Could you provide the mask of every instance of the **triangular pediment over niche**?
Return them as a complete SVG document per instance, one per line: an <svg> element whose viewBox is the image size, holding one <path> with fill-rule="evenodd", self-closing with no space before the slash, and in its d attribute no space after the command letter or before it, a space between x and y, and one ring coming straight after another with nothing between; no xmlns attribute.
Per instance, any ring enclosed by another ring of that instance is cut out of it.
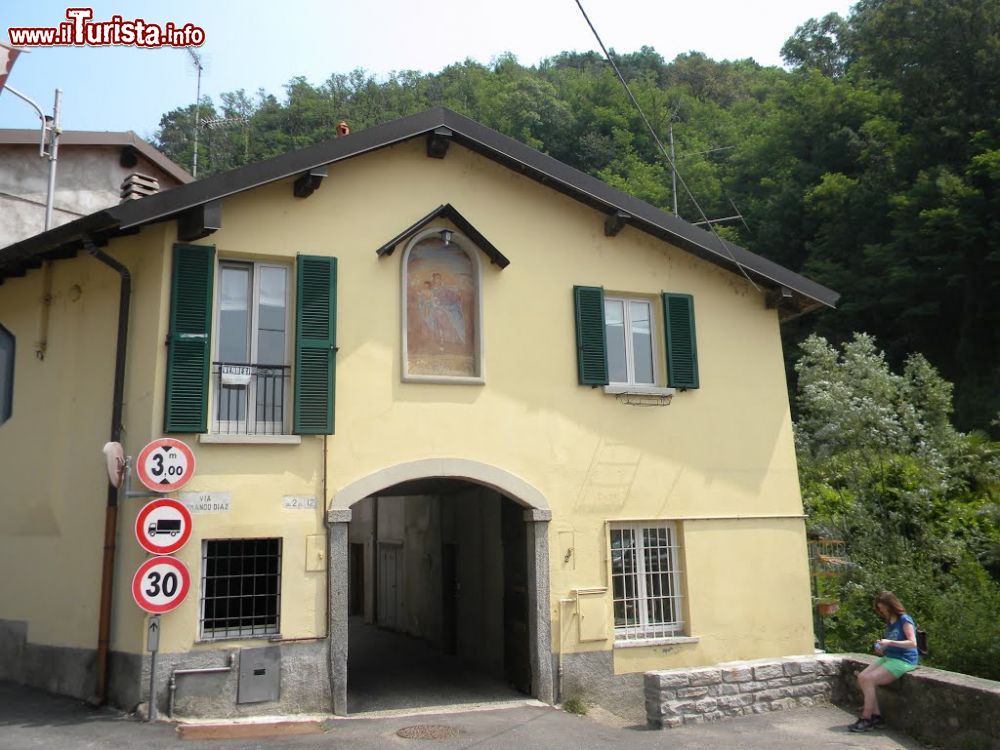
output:
<svg viewBox="0 0 1000 750"><path fill-rule="evenodd" d="M491 263L502 269L509 265L509 260L455 208L448 202L437 207L378 248L376 252L379 257L392 255L397 246L411 238L432 222L442 217L449 220L472 242L488 257Z"/></svg>

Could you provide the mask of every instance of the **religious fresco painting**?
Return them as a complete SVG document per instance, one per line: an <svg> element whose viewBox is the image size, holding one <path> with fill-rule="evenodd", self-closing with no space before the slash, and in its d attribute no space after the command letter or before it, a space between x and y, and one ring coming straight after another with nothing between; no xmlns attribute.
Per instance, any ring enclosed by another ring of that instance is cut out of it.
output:
<svg viewBox="0 0 1000 750"><path fill-rule="evenodd" d="M435 234L420 241L412 247L407 257L406 276L406 359L408 375L444 377L477 377L476 286L473 263L463 250L453 242L447 244Z"/></svg>

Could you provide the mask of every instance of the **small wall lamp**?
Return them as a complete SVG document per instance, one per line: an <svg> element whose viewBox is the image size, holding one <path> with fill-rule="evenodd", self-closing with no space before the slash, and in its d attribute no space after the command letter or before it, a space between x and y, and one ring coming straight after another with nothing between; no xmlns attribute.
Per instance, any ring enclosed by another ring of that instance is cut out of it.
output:
<svg viewBox="0 0 1000 750"><path fill-rule="evenodd" d="M448 229L443 229L439 232L445 246L449 245L454 234L452 230Z"/></svg>

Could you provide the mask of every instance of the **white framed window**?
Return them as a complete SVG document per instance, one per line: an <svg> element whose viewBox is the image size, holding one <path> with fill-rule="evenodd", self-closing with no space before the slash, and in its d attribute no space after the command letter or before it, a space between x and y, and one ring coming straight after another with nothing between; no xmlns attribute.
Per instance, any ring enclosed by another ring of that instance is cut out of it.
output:
<svg viewBox="0 0 1000 750"><path fill-rule="evenodd" d="M610 385L625 385L656 386L658 381L659 371L654 334L656 327L653 302L649 299L605 296L604 303L608 374Z"/></svg>
<svg viewBox="0 0 1000 750"><path fill-rule="evenodd" d="M644 641L684 635L680 558L680 545L676 523L667 521L610 524L611 573L616 641Z"/></svg>
<svg viewBox="0 0 1000 750"><path fill-rule="evenodd" d="M219 262L216 352L212 376L215 402L213 432L229 434L286 434L290 413L290 267L284 264L223 260Z"/></svg>

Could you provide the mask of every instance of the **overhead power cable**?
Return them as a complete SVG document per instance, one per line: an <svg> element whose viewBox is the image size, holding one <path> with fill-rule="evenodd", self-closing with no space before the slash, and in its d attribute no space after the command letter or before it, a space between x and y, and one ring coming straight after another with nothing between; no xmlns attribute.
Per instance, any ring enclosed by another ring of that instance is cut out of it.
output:
<svg viewBox="0 0 1000 750"><path fill-rule="evenodd" d="M673 171L688 196L696 208L703 221L698 223L705 223L718 241L720 247L738 268L747 280L758 292L763 290L751 279L743 265L736 258L707 216L680 173L648 119L646 115L583 7L580 0L574 0L596 39L605 57L611 66L650 133L664 159Z"/></svg>

